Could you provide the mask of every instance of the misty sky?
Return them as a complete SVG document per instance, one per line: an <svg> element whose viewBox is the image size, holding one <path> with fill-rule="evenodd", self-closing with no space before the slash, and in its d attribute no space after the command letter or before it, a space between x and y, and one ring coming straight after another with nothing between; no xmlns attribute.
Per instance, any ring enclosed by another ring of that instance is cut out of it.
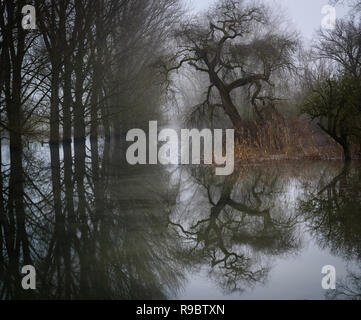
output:
<svg viewBox="0 0 361 320"><path fill-rule="evenodd" d="M310 40L316 30L320 28L323 17L321 13L323 6L328 4L328 0L264 0L272 4L283 7L287 15L287 19L290 20L301 34L305 40ZM184 0L188 5L188 6L196 11L206 10L210 5L216 2L216 0ZM341 17L348 11L343 6L337 6L337 17Z"/></svg>

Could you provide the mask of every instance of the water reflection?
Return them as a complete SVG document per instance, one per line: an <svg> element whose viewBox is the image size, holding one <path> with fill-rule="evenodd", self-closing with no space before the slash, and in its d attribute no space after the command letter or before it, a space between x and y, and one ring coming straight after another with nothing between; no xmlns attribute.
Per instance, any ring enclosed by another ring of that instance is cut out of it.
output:
<svg viewBox="0 0 361 320"><path fill-rule="evenodd" d="M337 290L327 293L327 298L340 298L361 299L361 276L359 271L355 271L355 264L360 266L356 267L360 271L361 252L361 171L359 166L353 166L347 163L338 175L325 185L320 184L308 189L306 198L300 202L300 210L302 214L310 232L314 237L321 248L329 248L334 255L342 257L345 261L354 262L346 277L338 283Z"/></svg>
<svg viewBox="0 0 361 320"><path fill-rule="evenodd" d="M2 170L1 183L4 191L1 203L0 246L2 250L0 257L0 298L5 299L47 298L56 299L72 298L91 299L99 298L118 299L165 299L171 294L175 295L183 279L181 250L179 242L168 228L168 216L177 194L177 186L170 187L169 174L163 169L158 167L137 169L120 166L117 161L118 155L107 145L103 146L104 152L101 158L97 151L87 152L88 146L85 142L76 144L74 151L69 143L60 148L51 145L50 150L41 150L40 155L33 149L25 154L14 154L22 150L10 150L11 164ZM20 269L25 264L34 265L37 271L37 291L22 291ZM24 168L19 167L22 163L14 156L24 157ZM42 158L44 151L50 152L50 159ZM6 193L6 185L10 186Z"/></svg>
<svg viewBox="0 0 361 320"><path fill-rule="evenodd" d="M221 291L221 297L248 298L251 292L258 293L252 297L261 298L267 283L273 292L281 292L280 298L293 298L282 291L287 284L274 282L275 275L287 265L286 261L296 261L303 264L312 263L312 259L304 255L310 247L327 256L326 265L333 256L345 267L339 273L337 291L327 293L326 298L360 298L361 218L361 169L354 164L343 168L339 162L281 163L240 167L229 177L216 176L212 168L170 168L154 166L130 167L122 159L121 148L106 141L79 141L74 145L50 146L31 143L25 148L10 149L6 144L1 147L0 204L0 299L153 299L186 298L194 278L202 284L213 285ZM37 291L26 291L21 288L21 267L28 264L34 265L37 271ZM324 298L326 292L310 287L309 291L302 292L301 298L317 297ZM306 284L310 275L306 272L294 275ZM199 288L196 298L207 298L207 292ZM320 287L321 275L317 268L315 286ZM199 277L203 272L207 275L206 279ZM294 287L294 293L301 289Z"/></svg>
<svg viewBox="0 0 361 320"><path fill-rule="evenodd" d="M201 187L194 196L189 199L189 203L183 203L187 209L188 219L182 214L174 217L173 225L188 243L188 255L192 260L209 266L209 274L226 293L237 291L241 292L259 282L265 282L270 268L270 257L291 254L297 251L301 245L301 241L297 226L297 216L290 211L284 211L278 202L278 194L282 192L282 183L280 183L278 170L263 170L259 168L249 171L246 167L235 171L233 175L226 178L216 176L209 169L192 169L190 187L196 185ZM202 193L207 195L206 202L202 201Z"/></svg>

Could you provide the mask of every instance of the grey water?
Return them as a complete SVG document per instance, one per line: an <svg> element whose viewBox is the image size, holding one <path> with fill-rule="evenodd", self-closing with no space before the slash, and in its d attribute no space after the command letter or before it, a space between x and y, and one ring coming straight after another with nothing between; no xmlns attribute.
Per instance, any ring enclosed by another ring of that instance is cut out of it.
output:
<svg viewBox="0 0 361 320"><path fill-rule="evenodd" d="M96 152L87 140L78 151L76 144L57 147L32 143L22 150L22 171L11 160L12 152L6 144L2 146L0 244L0 299L289 299L359 299L361 294L361 170L359 163L344 164L338 161L296 161L268 162L238 166L230 177L216 176L213 167L191 166L130 166L121 161L118 149L100 141ZM20 269L25 264L32 264L37 272L37 289L31 292L22 290ZM337 290L322 289L322 268L325 264L336 267Z"/></svg>

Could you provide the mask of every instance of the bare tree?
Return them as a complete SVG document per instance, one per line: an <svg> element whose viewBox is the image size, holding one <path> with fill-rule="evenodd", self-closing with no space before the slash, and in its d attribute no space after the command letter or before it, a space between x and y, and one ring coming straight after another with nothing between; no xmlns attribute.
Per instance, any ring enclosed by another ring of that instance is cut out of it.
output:
<svg viewBox="0 0 361 320"><path fill-rule="evenodd" d="M303 111L308 114L314 119L317 119L322 130L332 137L335 141L341 145L344 150L345 158L348 162L352 157L351 144L357 140L360 141L361 133L360 121L361 119L361 106L360 102L361 82L361 23L353 19L338 20L334 30L320 30L318 41L314 47L314 58L322 62L324 66L327 66L327 72L310 68L309 72L317 75L307 79L307 85L308 87Z"/></svg>
<svg viewBox="0 0 361 320"><path fill-rule="evenodd" d="M319 127L341 145L344 151L345 160L350 161L352 157L352 152L351 147L354 137L358 136L360 132L359 122L360 116L359 103L361 88L359 83L355 83L353 78L334 76L322 79L314 84L310 89L304 102L303 112L311 116L313 120L317 119Z"/></svg>
<svg viewBox="0 0 361 320"><path fill-rule="evenodd" d="M210 83L205 104L214 107L221 107L232 122L235 129L240 129L242 125L242 119L235 103L234 94L243 88L252 89L251 101L258 116L262 118L256 102L260 100L272 100L272 96L263 96L266 87L273 87L272 80L272 74L291 67L292 63L292 56L296 48L297 42L293 35L282 32L267 30L271 16L266 6L253 4L245 1L226 0L219 2L215 9L209 12L202 23L195 19L183 24L175 34L175 38L180 47L176 56L171 59L172 67L167 67L167 73L177 70L186 63L196 70L208 74ZM222 103L212 103L211 98L214 88Z"/></svg>
<svg viewBox="0 0 361 320"><path fill-rule="evenodd" d="M26 3L23 1L2 1L0 7L1 14L0 19L1 64L0 81L0 97L5 106L5 111L7 120L6 124L2 124L8 131L10 139L10 164L11 168L9 177L8 206L9 214L5 215L1 211L0 222L11 234L6 242L7 248L11 255L14 270L19 269L16 260L22 252L25 263L31 263L29 244L26 226L23 195L24 193L24 183L22 157L23 142L22 137L24 125L24 106L29 96L25 89L29 88L26 71L27 59L26 55L33 40L22 27L22 16L18 14Z"/></svg>
<svg viewBox="0 0 361 320"><path fill-rule="evenodd" d="M361 23L351 20L338 20L334 30L320 30L318 42L315 47L317 58L330 60L334 62L334 67L338 70L348 73L356 78L361 78Z"/></svg>

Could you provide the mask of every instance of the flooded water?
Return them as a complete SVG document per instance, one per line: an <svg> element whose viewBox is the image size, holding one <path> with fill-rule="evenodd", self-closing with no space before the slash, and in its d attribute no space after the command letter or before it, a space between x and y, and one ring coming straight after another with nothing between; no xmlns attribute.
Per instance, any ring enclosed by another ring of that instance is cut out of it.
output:
<svg viewBox="0 0 361 320"><path fill-rule="evenodd" d="M0 241L2 252L0 259L0 298L5 299L240 299L344 299L361 298L361 170L359 164L353 163L348 166L339 161L274 162L237 167L232 176L226 177L216 176L212 168L196 167L129 166L122 162L116 148L100 142L98 153L88 141L81 146L70 145L54 149L34 143L22 152L23 168L22 173L7 146L3 146L1 184L3 195L1 200ZM37 273L37 289L31 292L22 290L20 269L25 264L34 266ZM320 272L325 264L336 267L337 290L324 290L320 284L324 275Z"/></svg>

